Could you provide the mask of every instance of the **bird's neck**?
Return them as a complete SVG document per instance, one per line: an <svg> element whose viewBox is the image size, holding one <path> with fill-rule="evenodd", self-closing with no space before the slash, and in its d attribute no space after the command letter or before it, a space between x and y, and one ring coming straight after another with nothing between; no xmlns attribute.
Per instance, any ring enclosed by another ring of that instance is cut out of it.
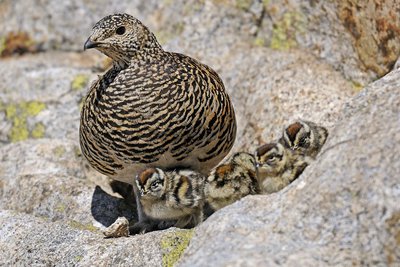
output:
<svg viewBox="0 0 400 267"><path fill-rule="evenodd" d="M159 61L163 57L164 51L159 43L158 43L153 34L151 34L152 37L149 41L145 41L142 47L138 47L127 51L124 53L117 53L108 55L113 59L113 68L118 71L120 71L129 67L135 67L135 65L140 65L143 63L149 63Z"/></svg>
<svg viewBox="0 0 400 267"><path fill-rule="evenodd" d="M129 60L130 64L140 63L144 62L149 63L151 62L158 61L163 54L165 53L162 47L158 42L156 38L153 33L149 32L144 36L146 36L140 45L138 45L139 49L136 49L132 51L129 56Z"/></svg>
<svg viewBox="0 0 400 267"><path fill-rule="evenodd" d="M127 68L129 65L129 61L125 59L120 59L116 60L113 60L113 68L115 72L118 72L122 70Z"/></svg>

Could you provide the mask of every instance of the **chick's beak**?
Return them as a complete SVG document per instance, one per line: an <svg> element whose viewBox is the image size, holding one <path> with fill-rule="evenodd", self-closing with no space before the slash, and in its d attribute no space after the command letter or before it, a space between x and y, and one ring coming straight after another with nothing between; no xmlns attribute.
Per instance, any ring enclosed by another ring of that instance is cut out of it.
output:
<svg viewBox="0 0 400 267"><path fill-rule="evenodd" d="M90 38L90 36L85 43L84 46L84 50L97 47L99 43L97 42L93 42Z"/></svg>

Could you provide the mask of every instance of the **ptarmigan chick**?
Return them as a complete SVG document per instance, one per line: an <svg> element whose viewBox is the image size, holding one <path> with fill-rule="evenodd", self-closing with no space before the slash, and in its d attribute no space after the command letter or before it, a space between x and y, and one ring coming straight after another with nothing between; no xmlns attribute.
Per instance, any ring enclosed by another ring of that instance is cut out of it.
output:
<svg viewBox="0 0 400 267"><path fill-rule="evenodd" d="M198 173L190 170L186 170L164 171L158 168L150 168L141 172L136 178L136 182L140 192L140 199L144 213L152 219L165 220L176 220L175 227L193 227L203 221L203 215L202 211L204 203L204 183L205 177Z"/></svg>
<svg viewBox="0 0 400 267"><path fill-rule="evenodd" d="M326 128L319 125L313 122L299 120L289 125L283 132L282 138L278 141L286 147L296 151L296 152L315 159L317 155L326 141L328 136L328 131Z"/></svg>
<svg viewBox="0 0 400 267"><path fill-rule="evenodd" d="M280 143L270 143L262 146L257 149L255 155L257 166L258 179L262 193L274 193L284 188L299 176L308 165L308 158L285 147Z"/></svg>
<svg viewBox="0 0 400 267"><path fill-rule="evenodd" d="M233 155L227 162L216 167L207 178L205 188L205 195L207 204L211 210L207 212L207 215L228 205L236 201L249 194L256 194L260 192L257 180L256 169L256 162L254 156L248 153L240 152Z"/></svg>

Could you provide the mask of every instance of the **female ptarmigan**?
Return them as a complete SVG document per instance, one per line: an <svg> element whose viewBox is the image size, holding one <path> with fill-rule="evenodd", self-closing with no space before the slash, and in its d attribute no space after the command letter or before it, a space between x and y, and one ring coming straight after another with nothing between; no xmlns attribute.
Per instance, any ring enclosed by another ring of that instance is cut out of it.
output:
<svg viewBox="0 0 400 267"><path fill-rule="evenodd" d="M97 22L84 46L85 49L95 48L113 60L113 66L91 86L84 102L81 114L80 129L80 142L82 151L89 162L96 170L116 180L134 184L134 178L139 171L149 167L155 167L164 169L187 168L206 174L224 158L230 150L234 142L236 133L236 123L234 111L230 99L218 74L209 67L192 58L181 54L164 51L148 28L135 18L126 14L114 14L106 17Z"/></svg>

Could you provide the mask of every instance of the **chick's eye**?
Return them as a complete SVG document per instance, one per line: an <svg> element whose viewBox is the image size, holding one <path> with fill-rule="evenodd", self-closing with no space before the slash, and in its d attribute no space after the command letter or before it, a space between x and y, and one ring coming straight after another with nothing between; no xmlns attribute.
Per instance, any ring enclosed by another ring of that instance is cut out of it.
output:
<svg viewBox="0 0 400 267"><path fill-rule="evenodd" d="M299 145L302 146L306 145L306 144L308 140L308 138L306 137L302 138L301 138L299 142Z"/></svg>
<svg viewBox="0 0 400 267"><path fill-rule="evenodd" d="M153 189L157 188L158 187L158 183L159 182L156 181L152 182L151 187Z"/></svg>
<svg viewBox="0 0 400 267"><path fill-rule="evenodd" d="M267 158L268 163L269 162L271 162L275 160L276 159L276 155L274 154L270 156Z"/></svg>
<svg viewBox="0 0 400 267"><path fill-rule="evenodd" d="M118 27L116 30L116 33L119 35L123 35L124 34L126 29L125 28L124 26L120 26L122 27Z"/></svg>

